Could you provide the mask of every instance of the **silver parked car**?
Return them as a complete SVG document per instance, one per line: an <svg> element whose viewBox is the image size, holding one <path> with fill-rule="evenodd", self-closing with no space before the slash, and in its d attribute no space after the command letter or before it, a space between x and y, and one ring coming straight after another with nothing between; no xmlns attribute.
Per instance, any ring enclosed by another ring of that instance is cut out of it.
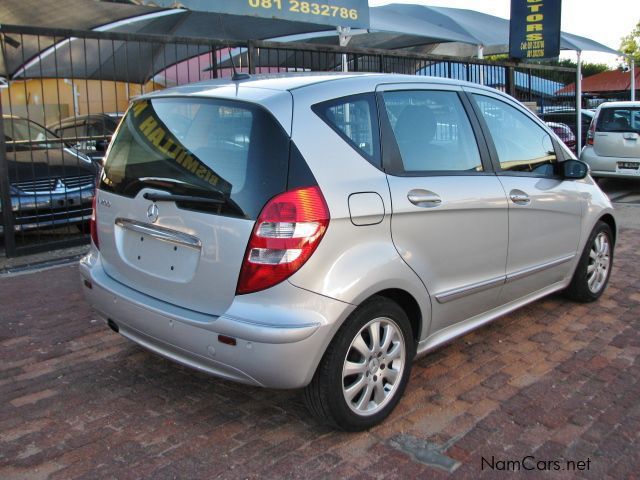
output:
<svg viewBox="0 0 640 480"><path fill-rule="evenodd" d="M546 125L515 100L499 91L463 82L425 77L368 74L330 75L316 74L205 82L144 95L133 103L110 144L98 191L91 250L79 266L87 298L115 331L165 357L223 378L270 388L304 388L309 410L336 427L358 431L382 421L397 404L405 388L414 358L529 302L561 289L578 301L594 301L603 293L610 275L617 227L610 202L589 176L587 166L575 158Z"/></svg>
<svg viewBox="0 0 640 480"><path fill-rule="evenodd" d="M20 231L75 225L84 232L92 213L92 204L97 176L97 169L88 157L72 147L64 143L50 131L33 121L28 119L10 115L1 115L3 126L14 229ZM4 227L0 224L0 235ZM3 208L0 204L0 217Z"/></svg>
<svg viewBox="0 0 640 480"><path fill-rule="evenodd" d="M633 177L640 178L640 102L607 102L599 106L591 123L587 136L587 142L581 153L580 158L590 166L593 177Z"/></svg>

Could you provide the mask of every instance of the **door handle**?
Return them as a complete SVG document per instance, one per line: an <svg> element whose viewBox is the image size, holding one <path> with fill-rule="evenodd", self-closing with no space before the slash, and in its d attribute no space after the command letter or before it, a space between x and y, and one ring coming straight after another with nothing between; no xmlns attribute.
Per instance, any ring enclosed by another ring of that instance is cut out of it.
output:
<svg viewBox="0 0 640 480"><path fill-rule="evenodd" d="M415 205L421 207L434 207L439 205L443 202L440 196L431 191L419 189L415 189L408 192L407 197L410 202Z"/></svg>
<svg viewBox="0 0 640 480"><path fill-rule="evenodd" d="M526 205L530 203L530 197L524 192L520 190L512 190L509 195L511 201L516 204L521 205Z"/></svg>

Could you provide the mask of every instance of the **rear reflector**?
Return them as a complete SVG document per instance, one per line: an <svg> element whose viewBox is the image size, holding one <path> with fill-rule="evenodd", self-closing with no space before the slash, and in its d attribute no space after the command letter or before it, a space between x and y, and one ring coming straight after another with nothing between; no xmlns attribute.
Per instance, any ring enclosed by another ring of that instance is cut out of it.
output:
<svg viewBox="0 0 640 480"><path fill-rule="evenodd" d="M217 340L221 343L226 344L232 346L236 346L237 342L235 338L224 335L219 335Z"/></svg>
<svg viewBox="0 0 640 480"><path fill-rule="evenodd" d="M257 220L249 241L239 277L236 294L244 294L263 290L281 282L297 271L310 257L317 247L329 223L329 210L318 186L301 188L282 193L271 199L264 207Z"/></svg>

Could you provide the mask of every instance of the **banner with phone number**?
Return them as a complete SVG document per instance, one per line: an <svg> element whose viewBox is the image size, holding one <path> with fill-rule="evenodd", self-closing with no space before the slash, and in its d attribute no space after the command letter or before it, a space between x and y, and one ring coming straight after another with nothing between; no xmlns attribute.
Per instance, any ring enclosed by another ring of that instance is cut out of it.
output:
<svg viewBox="0 0 640 480"><path fill-rule="evenodd" d="M214 1L208 0L142 0L141 4L151 4L163 7L183 7L190 10L262 17L347 27L360 28L369 28L369 11L368 0L218 0Z"/></svg>
<svg viewBox="0 0 640 480"><path fill-rule="evenodd" d="M562 0L511 0L510 39L510 58L532 60L558 58L560 51L561 17L562 11Z"/></svg>

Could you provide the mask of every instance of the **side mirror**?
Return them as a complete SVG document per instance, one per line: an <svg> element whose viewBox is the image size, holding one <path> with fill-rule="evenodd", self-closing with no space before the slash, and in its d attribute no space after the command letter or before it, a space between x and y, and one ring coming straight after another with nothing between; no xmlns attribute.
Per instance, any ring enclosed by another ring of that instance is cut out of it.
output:
<svg viewBox="0 0 640 480"><path fill-rule="evenodd" d="M579 160L570 159L565 161L561 163L563 178L568 179L577 180L585 178L589 172L589 167L586 163Z"/></svg>

